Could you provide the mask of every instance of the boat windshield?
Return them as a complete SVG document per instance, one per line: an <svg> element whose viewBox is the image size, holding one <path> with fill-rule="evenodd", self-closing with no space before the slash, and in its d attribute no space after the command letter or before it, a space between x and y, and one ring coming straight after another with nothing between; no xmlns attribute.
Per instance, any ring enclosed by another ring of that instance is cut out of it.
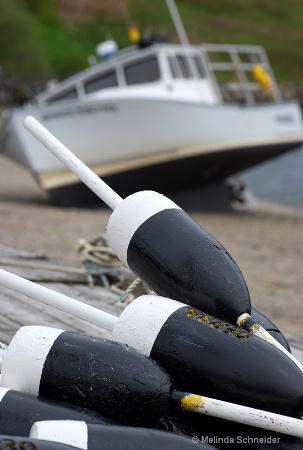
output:
<svg viewBox="0 0 303 450"><path fill-rule="evenodd" d="M205 70L203 66L202 59L197 55L189 55L189 56L182 54L177 54L173 55L169 55L168 59L171 71L173 78L184 78L186 79L195 77L200 78L205 78L206 74Z"/></svg>
<svg viewBox="0 0 303 450"><path fill-rule="evenodd" d="M117 75L115 70L113 70L105 73L99 74L95 76L88 79L84 84L84 89L86 93L89 93L94 92L98 90L109 88L116 87L118 86L118 82Z"/></svg>
<svg viewBox="0 0 303 450"><path fill-rule="evenodd" d="M48 99L47 103L51 103L59 101L63 101L67 100L76 99L78 95L77 96L77 92L76 88L73 87L73 88L66 90L65 91L53 96Z"/></svg>
<svg viewBox="0 0 303 450"><path fill-rule="evenodd" d="M148 83L158 81L160 78L160 71L158 61L155 55L149 57L138 60L124 65L124 72L126 83L129 85L144 83Z"/></svg>

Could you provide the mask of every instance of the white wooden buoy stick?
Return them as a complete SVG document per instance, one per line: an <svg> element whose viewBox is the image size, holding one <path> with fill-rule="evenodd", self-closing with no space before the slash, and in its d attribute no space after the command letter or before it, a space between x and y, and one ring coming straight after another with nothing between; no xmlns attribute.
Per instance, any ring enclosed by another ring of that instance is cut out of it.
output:
<svg viewBox="0 0 303 450"><path fill-rule="evenodd" d="M88 187L103 201L113 210L124 200L101 179L79 159L32 116L27 116L24 121L24 127L37 139L52 153L69 169L78 176L81 181Z"/></svg>
<svg viewBox="0 0 303 450"><path fill-rule="evenodd" d="M277 432L303 438L303 420L244 406L219 400L193 394L188 394L179 401L181 408L190 411L222 419L231 421ZM177 396L181 394L178 392Z"/></svg>
<svg viewBox="0 0 303 450"><path fill-rule="evenodd" d="M10 273L4 270L0 269L0 285L8 288L21 294L23 294L40 302L55 308L103 328L109 331L112 331L119 318L110 314L62 294L56 292L18 276Z"/></svg>

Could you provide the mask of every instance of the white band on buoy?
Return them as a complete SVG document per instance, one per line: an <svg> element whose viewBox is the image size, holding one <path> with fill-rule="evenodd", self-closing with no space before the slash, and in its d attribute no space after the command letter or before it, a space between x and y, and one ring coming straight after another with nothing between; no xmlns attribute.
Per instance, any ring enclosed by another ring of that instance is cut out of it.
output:
<svg viewBox="0 0 303 450"><path fill-rule="evenodd" d="M123 200L114 210L109 219L106 232L108 241L110 246L115 252L122 263L126 266L128 266L127 257L128 246L134 234L141 225L152 216L166 209L182 209L172 201L163 195L153 191L142 191L133 194Z"/></svg>
<svg viewBox="0 0 303 450"><path fill-rule="evenodd" d="M11 389L7 388L6 388L1 385L0 390L0 403L4 397L9 390Z"/></svg>
<svg viewBox="0 0 303 450"><path fill-rule="evenodd" d="M173 300L158 296L150 295L144 295L136 299L126 307L120 316L119 320L115 326L112 335L113 339L119 342L135 348L143 354L149 356L153 347L155 341L160 331L167 320L175 311L188 305Z"/></svg>
<svg viewBox="0 0 303 450"><path fill-rule="evenodd" d="M8 347L5 356L2 367L2 386L4 386L19 391L26 392L33 395L39 395L39 388L43 367L47 356L54 342L63 330L51 328L44 326L26 326L19 329ZM22 375L20 378L20 372Z"/></svg>
<svg viewBox="0 0 303 450"><path fill-rule="evenodd" d="M84 450L88 450L88 435L87 426L84 421L62 420L51 420L45 421L35 422L32 427L30 433L29 437L35 439L39 439L48 441L57 442L75 447Z"/></svg>

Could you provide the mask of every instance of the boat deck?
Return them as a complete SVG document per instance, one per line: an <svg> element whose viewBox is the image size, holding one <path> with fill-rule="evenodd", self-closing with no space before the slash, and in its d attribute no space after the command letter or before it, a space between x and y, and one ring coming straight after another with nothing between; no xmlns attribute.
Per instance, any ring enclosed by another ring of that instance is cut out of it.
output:
<svg viewBox="0 0 303 450"><path fill-rule="evenodd" d="M0 268L40 284L51 289L117 316L121 314L124 307L120 302L119 294L97 284L92 288L89 284L84 270L77 268L73 271L63 265L54 264L48 260L43 261L38 255L4 246L0 246ZM42 325L67 330L80 332L104 338L111 339L111 333L85 321L77 318L6 288L0 286L1 317L0 334L0 342L8 344L20 327L27 325ZM286 334L293 355L303 364L303 341L291 335Z"/></svg>

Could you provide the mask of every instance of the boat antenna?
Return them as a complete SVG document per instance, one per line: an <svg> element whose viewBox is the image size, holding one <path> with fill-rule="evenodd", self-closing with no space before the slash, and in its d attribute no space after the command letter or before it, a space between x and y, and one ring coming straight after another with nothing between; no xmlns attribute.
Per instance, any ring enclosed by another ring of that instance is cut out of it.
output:
<svg viewBox="0 0 303 450"><path fill-rule="evenodd" d="M190 43L184 27L178 11L176 6L174 0L166 0L167 6L168 8L173 21L180 41L182 45L186 46L190 46Z"/></svg>

